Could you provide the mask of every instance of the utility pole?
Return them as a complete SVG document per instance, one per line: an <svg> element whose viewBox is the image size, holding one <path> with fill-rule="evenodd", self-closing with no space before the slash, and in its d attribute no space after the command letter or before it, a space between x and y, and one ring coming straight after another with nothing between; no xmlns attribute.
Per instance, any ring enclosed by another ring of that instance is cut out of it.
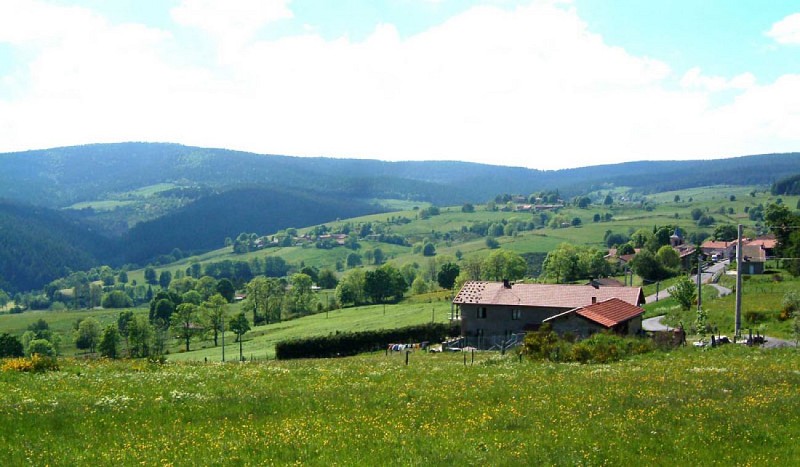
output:
<svg viewBox="0 0 800 467"><path fill-rule="evenodd" d="M736 257L737 264L736 287L735 322L735 335L739 336L741 328L741 316L742 286L742 260L743 256L742 247L742 242L743 228L742 224L738 224L738 233Z"/></svg>
<svg viewBox="0 0 800 467"><path fill-rule="evenodd" d="M698 291L697 300L697 309L699 312L702 308L702 260L698 254L697 273L697 293Z"/></svg>

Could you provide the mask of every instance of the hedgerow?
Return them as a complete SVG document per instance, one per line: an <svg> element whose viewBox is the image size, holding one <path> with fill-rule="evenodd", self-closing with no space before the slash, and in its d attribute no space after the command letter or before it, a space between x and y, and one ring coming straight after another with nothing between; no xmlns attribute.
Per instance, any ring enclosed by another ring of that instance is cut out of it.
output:
<svg viewBox="0 0 800 467"><path fill-rule="evenodd" d="M448 324L438 323L425 324L394 329L357 332L339 333L333 335L309 337L278 342L275 349L276 358L280 360L302 358L323 358L347 356L383 349L390 343L405 343L440 342L449 336L458 334L458 330Z"/></svg>

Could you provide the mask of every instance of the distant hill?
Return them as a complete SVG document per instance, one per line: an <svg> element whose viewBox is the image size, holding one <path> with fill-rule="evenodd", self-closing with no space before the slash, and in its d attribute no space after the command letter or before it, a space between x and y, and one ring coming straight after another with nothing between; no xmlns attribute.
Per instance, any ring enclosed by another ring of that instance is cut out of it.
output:
<svg viewBox="0 0 800 467"><path fill-rule="evenodd" d="M0 238L0 287L9 290L25 290L38 287L71 270L81 270L102 264L144 264L177 248L188 254L218 248L226 238L245 232L267 234L288 227L302 227L380 211L370 199L396 199L429 202L443 206L485 202L499 194L524 194L557 189L564 198L614 186L629 187L645 194L712 185L772 185L800 168L800 153L760 155L714 160L651 162L645 161L552 171L447 161L405 162L268 155L158 143L122 143L79 146L0 154L0 201Z"/></svg>
<svg viewBox="0 0 800 467"><path fill-rule="evenodd" d="M262 188L242 188L203 198L178 211L155 220L138 224L125 236L121 252L128 262L139 263L178 248L185 252L200 252L222 247L225 237L235 238L241 232L267 234L291 227L301 227L379 212L380 208L358 200L333 197L324 198L306 193Z"/></svg>
<svg viewBox="0 0 800 467"><path fill-rule="evenodd" d="M117 248L114 242L90 230L85 226L69 218L60 212L39 207L27 206L0 200L0 288L11 291L37 288L59 277L67 275L72 271L88 269L97 265L100 259L113 263Z"/></svg>
<svg viewBox="0 0 800 467"><path fill-rule="evenodd" d="M527 193L558 188L568 196L589 191L590 187L611 184L656 191L722 184L771 184L800 167L800 153L749 156L725 159L697 161L635 162L551 171L460 162L429 161L425 162L394 162L316 157L290 157L157 143L120 143L80 146L0 154L0 197L56 208L68 206L78 202L102 199L110 193L123 192L160 183L209 186L220 192L243 184L363 198L395 198L427 201L442 205L485 201L500 193Z"/></svg>

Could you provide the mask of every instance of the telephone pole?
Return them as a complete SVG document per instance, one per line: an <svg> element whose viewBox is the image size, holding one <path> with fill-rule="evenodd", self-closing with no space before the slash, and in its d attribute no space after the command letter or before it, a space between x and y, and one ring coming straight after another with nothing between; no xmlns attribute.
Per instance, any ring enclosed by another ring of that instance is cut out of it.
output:
<svg viewBox="0 0 800 467"><path fill-rule="evenodd" d="M743 260L742 243L743 227L740 223L738 226L738 233L736 257L737 264L736 285L735 319L735 335L739 336L741 328L741 316L742 286L742 258Z"/></svg>

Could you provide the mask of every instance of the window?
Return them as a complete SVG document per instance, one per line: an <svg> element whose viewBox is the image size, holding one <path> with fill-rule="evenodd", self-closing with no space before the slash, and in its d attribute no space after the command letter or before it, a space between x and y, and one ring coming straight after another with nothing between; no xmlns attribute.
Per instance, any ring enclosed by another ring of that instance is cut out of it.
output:
<svg viewBox="0 0 800 467"><path fill-rule="evenodd" d="M477 311L477 318L480 319L485 319L487 315L487 308L485 307L479 307Z"/></svg>
<svg viewBox="0 0 800 467"><path fill-rule="evenodd" d="M519 309L513 309L511 313L511 319L513 320L517 320L521 319L521 310Z"/></svg>

